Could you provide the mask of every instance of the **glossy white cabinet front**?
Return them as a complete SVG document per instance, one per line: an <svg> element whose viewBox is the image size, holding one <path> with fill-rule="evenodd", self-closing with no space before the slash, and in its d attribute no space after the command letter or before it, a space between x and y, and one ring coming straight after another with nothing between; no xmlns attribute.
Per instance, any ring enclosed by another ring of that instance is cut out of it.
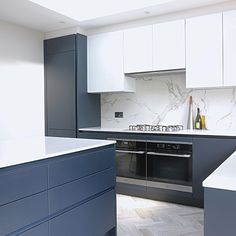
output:
<svg viewBox="0 0 236 236"><path fill-rule="evenodd" d="M152 57L153 53L152 40L152 25L147 25L149 26L144 26L142 27L129 29L124 31L124 72L126 73L143 72L148 71L152 71Z"/></svg>
<svg viewBox="0 0 236 236"><path fill-rule="evenodd" d="M153 71L160 70L164 70L181 69L185 68L185 20L179 20L177 21L162 23L160 23L153 26Z"/></svg>
<svg viewBox="0 0 236 236"><path fill-rule="evenodd" d="M223 60L222 56L223 52L222 29L222 13L215 14L203 16L192 18L186 20L186 88L197 88L218 87L223 86Z"/></svg>
<svg viewBox="0 0 236 236"><path fill-rule="evenodd" d="M224 86L236 86L236 10L225 12L223 14L223 28L224 48Z"/></svg>
<svg viewBox="0 0 236 236"><path fill-rule="evenodd" d="M91 93L114 92L129 92L135 90L135 84L134 79L130 78L126 78L124 74L123 63L123 31L118 31L114 32L106 33L94 35L88 37L88 92Z"/></svg>

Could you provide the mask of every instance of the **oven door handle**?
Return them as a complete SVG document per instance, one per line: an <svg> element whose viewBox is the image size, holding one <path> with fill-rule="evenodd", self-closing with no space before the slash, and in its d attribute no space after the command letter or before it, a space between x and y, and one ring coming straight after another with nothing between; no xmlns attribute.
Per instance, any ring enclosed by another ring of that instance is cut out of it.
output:
<svg viewBox="0 0 236 236"><path fill-rule="evenodd" d="M117 153L121 153L134 154L141 154L139 155L145 154L145 151L136 151L122 150L117 149L116 151Z"/></svg>
<svg viewBox="0 0 236 236"><path fill-rule="evenodd" d="M192 156L189 154L176 154L166 153L152 152L147 152L147 155L162 156L176 157L185 158L189 158Z"/></svg>

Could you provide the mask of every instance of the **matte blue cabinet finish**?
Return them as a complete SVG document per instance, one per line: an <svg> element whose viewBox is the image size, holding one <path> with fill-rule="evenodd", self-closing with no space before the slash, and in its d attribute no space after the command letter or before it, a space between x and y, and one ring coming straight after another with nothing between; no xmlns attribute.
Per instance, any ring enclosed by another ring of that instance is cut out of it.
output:
<svg viewBox="0 0 236 236"><path fill-rule="evenodd" d="M235 201L236 197L236 192L227 190L210 188L205 188L205 195L204 218L204 236L236 236L236 225L235 221L236 217L236 205Z"/></svg>
<svg viewBox="0 0 236 236"><path fill-rule="evenodd" d="M0 200L2 204L0 207L0 236L15 236L19 235L26 236L53 236L49 233L63 232L67 232L67 236L80 235L80 228L84 232L92 232L94 233L89 235L101 235L94 232L104 234L113 229L113 233L116 226L116 219L115 208L116 204L115 191L115 150L114 145L107 146L47 159L6 168L0 168ZM51 232L49 228L49 222L52 228ZM91 228L97 229L97 231L91 231ZM68 226L74 227L68 230ZM101 212L105 215L101 217Z"/></svg>
<svg viewBox="0 0 236 236"><path fill-rule="evenodd" d="M53 219L49 222L50 232L50 236L79 236L77 235L86 236L100 236L104 235L107 231L111 230L116 225L115 218L116 211L115 198L115 194L114 190L106 193L84 204Z"/></svg>
<svg viewBox="0 0 236 236"><path fill-rule="evenodd" d="M158 189L150 188L146 189L138 186L131 186L127 184L117 184L117 191L120 193L136 196L167 201L180 203L189 205L204 206L204 190L202 186L202 183L207 176L209 175L222 163L236 150L236 138L234 137L201 136L188 135L184 136L185 135L176 136L178 135L172 135L142 134L133 133L101 132L91 132L83 131L78 133L81 138L90 138L105 139L109 138L116 139L126 139L149 140L155 140L183 142L193 142L193 162L192 166L193 170L193 176L192 180L193 184L193 193L185 193L169 190Z"/></svg>
<svg viewBox="0 0 236 236"><path fill-rule="evenodd" d="M101 115L100 98L100 94L88 94L87 91L87 37L83 35L79 34L77 34L77 88L77 128L94 127L100 126L101 124Z"/></svg>
<svg viewBox="0 0 236 236"><path fill-rule="evenodd" d="M72 205L82 201L94 195L104 191L115 186L115 172L114 168L113 168L103 171L69 183L49 190L49 206L50 214L56 213L56 212L64 209Z"/></svg>
<svg viewBox="0 0 236 236"><path fill-rule="evenodd" d="M81 34L77 34L46 40L44 42L45 84L45 121L46 135L60 137L77 137L77 129L83 127L88 127L99 126L101 123L100 95L96 94L87 94L87 37Z"/></svg>
<svg viewBox="0 0 236 236"><path fill-rule="evenodd" d="M78 153L76 156L76 154L70 158L65 158L59 161L57 161L49 165L49 188L64 184L69 182L86 176L106 169L110 168L114 165L114 161L111 157L115 155L114 148L108 148L110 149L101 150L97 151L97 150L82 154Z"/></svg>
<svg viewBox="0 0 236 236"><path fill-rule="evenodd" d="M231 139L215 138L194 138L193 141L193 198L200 199L202 203L204 199L204 190L202 186L202 182L221 164L236 150L236 139Z"/></svg>
<svg viewBox="0 0 236 236"><path fill-rule="evenodd" d="M67 35L69 36L65 36L57 38L45 40L45 51L46 55L52 54L65 52L68 51L74 51L76 48L75 40L75 35Z"/></svg>
<svg viewBox="0 0 236 236"><path fill-rule="evenodd" d="M47 134L47 136L58 137L63 137L76 138L76 130L70 130L54 129L48 129Z"/></svg>
<svg viewBox="0 0 236 236"><path fill-rule="evenodd" d="M49 223L47 222L42 224L41 224L31 229L19 234L14 235L16 236L49 236Z"/></svg>
<svg viewBox="0 0 236 236"><path fill-rule="evenodd" d="M20 229L35 222L40 219L42 219L48 216L48 201L47 192L43 192L38 194L37 194L14 202L3 206L0 209L0 235L2 236L11 233Z"/></svg>
<svg viewBox="0 0 236 236"><path fill-rule="evenodd" d="M22 167L17 169L11 170L6 169L0 170L0 206L22 198L41 192L47 189L47 168L46 164L41 166L33 167Z"/></svg>
<svg viewBox="0 0 236 236"><path fill-rule="evenodd" d="M48 55L46 59L47 89L47 121L48 129L67 130L76 130L76 110L75 106L76 102L75 98L76 94L75 63L75 53L76 52L72 51L62 53L49 55Z"/></svg>

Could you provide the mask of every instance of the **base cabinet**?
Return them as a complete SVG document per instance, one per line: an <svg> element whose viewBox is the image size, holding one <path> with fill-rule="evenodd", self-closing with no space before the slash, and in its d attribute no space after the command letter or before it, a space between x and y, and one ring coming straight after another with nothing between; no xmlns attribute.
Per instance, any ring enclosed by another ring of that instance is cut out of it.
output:
<svg viewBox="0 0 236 236"><path fill-rule="evenodd" d="M49 236L48 222L41 224L33 228L17 235L21 236Z"/></svg>
<svg viewBox="0 0 236 236"><path fill-rule="evenodd" d="M109 146L97 148L80 152L68 154L31 163L0 169L0 188L1 192L0 203L0 236L85 236L116 235L116 204L115 181L115 153L114 144Z"/></svg>
<svg viewBox="0 0 236 236"><path fill-rule="evenodd" d="M115 194L114 189L98 197L59 216L53 219L49 222L50 236L76 236L81 235L85 236L98 235L104 235L104 232L107 232L112 229L116 225L115 218L116 211L115 209L116 207L114 203L115 201Z"/></svg>

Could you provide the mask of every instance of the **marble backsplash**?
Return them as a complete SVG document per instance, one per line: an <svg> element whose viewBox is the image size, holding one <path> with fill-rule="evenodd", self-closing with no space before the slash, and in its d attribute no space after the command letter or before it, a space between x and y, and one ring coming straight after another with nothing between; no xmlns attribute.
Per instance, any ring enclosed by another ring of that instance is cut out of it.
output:
<svg viewBox="0 0 236 236"><path fill-rule="evenodd" d="M229 88L225 89L214 89L200 90L186 89L185 73L178 74L151 76L137 79L136 84L136 93L112 93L102 94L101 101L102 127L113 128L127 128L131 124L138 124L142 123L151 124L182 124L186 128L187 124L189 95L193 95L194 118L196 113L196 108L200 106L201 114L206 115L206 124L208 129L213 130L228 130L228 129L236 131L236 89ZM117 112L124 112L124 118L115 118L114 113Z"/></svg>

